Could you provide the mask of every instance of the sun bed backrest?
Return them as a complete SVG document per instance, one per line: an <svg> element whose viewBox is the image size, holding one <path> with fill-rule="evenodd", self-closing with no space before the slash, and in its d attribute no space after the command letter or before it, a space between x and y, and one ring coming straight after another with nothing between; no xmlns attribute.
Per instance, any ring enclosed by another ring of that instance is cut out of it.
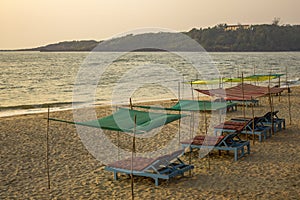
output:
<svg viewBox="0 0 300 200"><path fill-rule="evenodd" d="M183 149L176 151L170 154L164 155L156 158L154 162L149 166L145 169L147 170L148 169L152 169L156 171L157 171L164 166L168 166L173 160L177 158L181 155L183 154Z"/></svg>
<svg viewBox="0 0 300 200"><path fill-rule="evenodd" d="M234 138L237 137L237 133L232 133L227 135L220 141L221 142L217 145L220 146L224 146L229 147L235 143L236 141L235 142ZM238 138L239 140L239 137Z"/></svg>
<svg viewBox="0 0 300 200"><path fill-rule="evenodd" d="M117 161L113 163L106 165L109 167L117 168L122 169L131 170L131 169L135 171L142 171L152 165L155 161L155 159L151 158L138 157L134 157L132 161L131 158L129 158L122 160Z"/></svg>
<svg viewBox="0 0 300 200"><path fill-rule="evenodd" d="M277 118L278 118L277 113L280 111L277 110L272 112L268 112L263 116L267 121L271 121L272 117Z"/></svg>
<svg viewBox="0 0 300 200"><path fill-rule="evenodd" d="M226 136L212 136L202 135L198 135L196 136L191 140L182 141L181 143L184 144L196 145L211 146L215 146L219 144L219 142Z"/></svg>

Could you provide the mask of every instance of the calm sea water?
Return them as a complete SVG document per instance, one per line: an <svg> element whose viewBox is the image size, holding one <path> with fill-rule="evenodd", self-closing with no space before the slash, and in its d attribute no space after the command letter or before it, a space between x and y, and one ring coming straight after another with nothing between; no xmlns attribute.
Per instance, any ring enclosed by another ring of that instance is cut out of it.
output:
<svg viewBox="0 0 300 200"><path fill-rule="evenodd" d="M135 101L165 99L181 97L190 97L192 93L189 85L181 82L197 78L208 79L221 77L234 77L244 75L278 73L288 74L281 77L282 84L286 81L286 77L295 84L299 84L300 72L300 52L284 52L222 53L184 53L150 52L116 53L92 53L66 52L61 53L19 52L0 52L0 116L4 116L23 113L43 111L46 105L50 104L57 109L70 108L73 101L80 102L90 101L94 104L123 103L128 102L128 98L132 97ZM218 85L200 86L203 87L218 87ZM272 84L278 84L278 80L272 80Z"/></svg>

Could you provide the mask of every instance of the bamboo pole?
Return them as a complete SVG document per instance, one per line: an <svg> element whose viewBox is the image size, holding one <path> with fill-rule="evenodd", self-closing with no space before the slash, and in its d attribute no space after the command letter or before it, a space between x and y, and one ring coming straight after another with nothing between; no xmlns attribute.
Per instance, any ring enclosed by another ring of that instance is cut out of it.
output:
<svg viewBox="0 0 300 200"><path fill-rule="evenodd" d="M178 100L180 100L180 80L178 83Z"/></svg>
<svg viewBox="0 0 300 200"><path fill-rule="evenodd" d="M130 173L131 179L131 192L132 200L134 200L134 186L133 171L133 160L136 149L135 146L135 141L136 125L136 115L134 115L134 129L133 133L132 148L131 163L131 175Z"/></svg>
<svg viewBox="0 0 300 200"><path fill-rule="evenodd" d="M118 149L117 155L118 153L117 157L119 162L120 156L120 142L119 144L120 138L120 133L121 132L117 131L117 141L118 139L117 143Z"/></svg>
<svg viewBox="0 0 300 200"><path fill-rule="evenodd" d="M289 116L289 125L293 124L292 123L291 110L291 105L290 94L288 91L288 102Z"/></svg>
<svg viewBox="0 0 300 200"><path fill-rule="evenodd" d="M178 121L178 142L180 145L181 135L181 117L180 118ZM179 114L181 115L181 111L179 109Z"/></svg>
<svg viewBox="0 0 300 200"><path fill-rule="evenodd" d="M281 79L279 75L278 88L280 88L281 83L280 79ZM278 94L279 98L279 103L281 99L281 92Z"/></svg>
<svg viewBox="0 0 300 200"><path fill-rule="evenodd" d="M131 98L129 99L130 103L129 101L130 105L130 108L132 111L133 107L132 100Z"/></svg>
<svg viewBox="0 0 300 200"><path fill-rule="evenodd" d="M205 101L203 102L204 108L204 114L205 128L205 134L207 137L208 131L207 123L206 110L206 105ZM209 155L210 152L208 148L208 170L210 170L210 153Z"/></svg>
<svg viewBox="0 0 300 200"><path fill-rule="evenodd" d="M180 141L181 127L180 129L181 123L181 117L178 121L178 141L180 145ZM180 80L178 83L178 102L179 102L181 98L180 97ZM179 114L181 114L181 112L179 109Z"/></svg>
<svg viewBox="0 0 300 200"><path fill-rule="evenodd" d="M291 93L290 88L288 84L288 73L287 66L285 67L286 73L286 85L288 92L288 103L289 117L289 124L291 125L292 124L291 109L290 93L290 91Z"/></svg>
<svg viewBox="0 0 300 200"><path fill-rule="evenodd" d="M269 83L268 88L269 96L269 100L271 115L271 133L273 136L274 132L274 127L273 112L273 105L272 96L270 88L270 83L271 79L270 81L271 72L270 71L269 78Z"/></svg>
<svg viewBox="0 0 300 200"><path fill-rule="evenodd" d="M50 176L49 161L49 135L50 119L49 121L50 115L50 106L48 105L47 121L47 125L46 138L46 166L47 170L48 188L49 190L51 186L50 181Z"/></svg>
<svg viewBox="0 0 300 200"><path fill-rule="evenodd" d="M252 130L253 142L253 146L255 143L255 139L254 128L255 130L254 124L255 126L254 121L255 116L254 113L254 105L253 103L251 107L252 109L252 117L253 121L252 126ZM252 97L251 98L252 100Z"/></svg>
<svg viewBox="0 0 300 200"><path fill-rule="evenodd" d="M268 86L269 96L269 103L271 115L271 132L272 136L274 133L274 129L273 116L273 112L272 99L270 90L270 86Z"/></svg>
<svg viewBox="0 0 300 200"><path fill-rule="evenodd" d="M243 71L242 73L242 92L243 106L243 115L245 119L245 104L244 91L244 84Z"/></svg>
<svg viewBox="0 0 300 200"><path fill-rule="evenodd" d="M244 76L242 71L242 92L243 106L243 118L245 119L246 118L245 113L246 105L245 104L244 89ZM246 137L248 141L248 133L246 128ZM254 121L253 122L254 124Z"/></svg>

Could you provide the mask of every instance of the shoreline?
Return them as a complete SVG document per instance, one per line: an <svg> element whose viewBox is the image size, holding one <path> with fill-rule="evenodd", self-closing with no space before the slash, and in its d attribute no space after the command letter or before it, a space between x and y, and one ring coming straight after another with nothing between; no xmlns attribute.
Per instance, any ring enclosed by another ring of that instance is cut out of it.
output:
<svg viewBox="0 0 300 200"><path fill-rule="evenodd" d="M50 107L51 112L70 110L76 109L73 106L73 102L58 102L56 103L45 103L30 105L20 105L14 106L0 107L0 118L10 117L22 115L45 113L47 112L48 107ZM164 98L162 99L141 99L134 102L139 104L142 103L151 103L169 101L173 101L178 99L170 98ZM128 99L128 104L111 104L111 102L107 101L97 102L91 106L97 107L100 106L109 106L116 107L129 105L129 101ZM295 88L300 88L300 82L299 85L292 85L288 86L292 89ZM200 100L201 99L208 99L210 98L206 95L200 94L201 96ZM84 102L80 102L74 104L78 105L84 105ZM283 84L281 88L287 89L287 85Z"/></svg>

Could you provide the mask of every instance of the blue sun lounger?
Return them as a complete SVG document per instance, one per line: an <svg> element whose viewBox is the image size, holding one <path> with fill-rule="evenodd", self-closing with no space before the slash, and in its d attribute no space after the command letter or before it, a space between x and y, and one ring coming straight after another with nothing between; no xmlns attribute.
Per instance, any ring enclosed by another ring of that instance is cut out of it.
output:
<svg viewBox="0 0 300 200"><path fill-rule="evenodd" d="M271 127L270 126L266 126L262 123L263 119L262 117L255 117L254 119L244 118L234 118L230 120L232 121L239 122L246 121L248 122L245 127L240 133L242 134L251 135L257 135L258 137L259 142L262 142L262 137L263 137L265 141L267 138L272 136L271 129Z"/></svg>
<svg viewBox="0 0 300 200"><path fill-rule="evenodd" d="M286 128L285 119L283 118L279 118L277 115L277 113L280 111L276 111L272 112L267 112L263 117L262 123L265 125L270 126L272 126L272 117L273 119L273 127L274 133L277 131L279 131Z"/></svg>
<svg viewBox="0 0 300 200"><path fill-rule="evenodd" d="M118 178L118 173L122 173L130 175L131 173L136 176L141 176L153 178L155 181L155 185L158 186L159 184L159 179L166 179L168 180L176 176L180 175L184 175L184 172L192 170L195 166L186 164L178 157L183 154L183 150L180 150L173 153L167 155L161 156L155 159L154 158L134 157L133 160L130 158L114 162L106 166L105 170L114 172L114 179L117 180Z"/></svg>
<svg viewBox="0 0 300 200"><path fill-rule="evenodd" d="M229 151L233 151L234 153L234 160L236 161L240 158L244 156L246 154L250 154L250 142L241 140L238 136L238 133L232 133L225 136L197 136L192 139L194 140L189 140L181 142L182 147L185 148L189 148L190 152L193 149L212 149L219 150L219 154L221 150Z"/></svg>
<svg viewBox="0 0 300 200"><path fill-rule="evenodd" d="M249 100L229 100L229 102L234 103L235 103L240 106L244 106L245 105L246 107L251 106L258 106L259 104L259 100L253 99Z"/></svg>
<svg viewBox="0 0 300 200"><path fill-rule="evenodd" d="M247 122L251 120L247 120L243 121L226 121L214 127L214 136L221 135L223 135L224 131L226 133L240 133L246 126L249 122Z"/></svg>

